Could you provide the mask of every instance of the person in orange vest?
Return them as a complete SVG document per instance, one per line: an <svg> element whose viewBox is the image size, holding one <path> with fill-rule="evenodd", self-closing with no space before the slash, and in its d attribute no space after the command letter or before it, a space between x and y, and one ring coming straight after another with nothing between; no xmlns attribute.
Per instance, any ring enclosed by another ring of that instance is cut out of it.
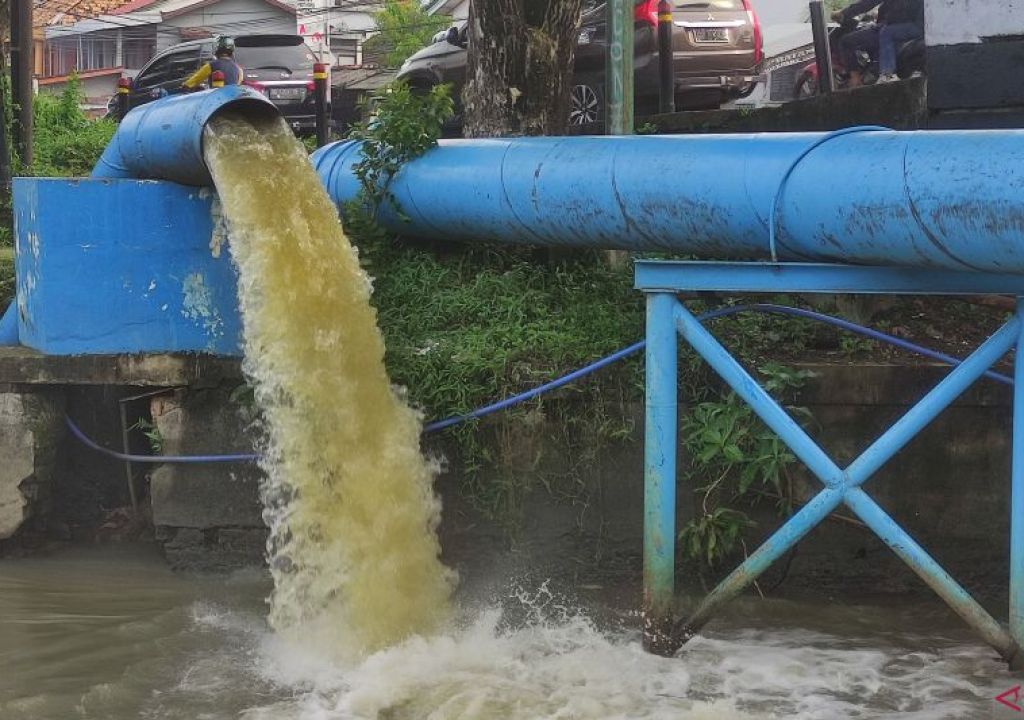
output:
<svg viewBox="0 0 1024 720"><path fill-rule="evenodd" d="M220 36L215 51L215 58L201 66L196 72L183 82L182 88L187 91L197 89L210 78L213 73L218 71L223 74L224 85L240 85L244 78L244 69L234 61L233 56L235 45L232 37Z"/></svg>

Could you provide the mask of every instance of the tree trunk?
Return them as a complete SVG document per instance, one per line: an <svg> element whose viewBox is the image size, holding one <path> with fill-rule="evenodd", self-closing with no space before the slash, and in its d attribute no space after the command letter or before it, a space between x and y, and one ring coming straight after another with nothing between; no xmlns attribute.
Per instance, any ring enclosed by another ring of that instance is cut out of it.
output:
<svg viewBox="0 0 1024 720"><path fill-rule="evenodd" d="M524 135L563 135L568 125L570 85L573 69L582 0L472 0L469 18L469 52L466 87L464 91L465 119L464 133L468 137L488 137Z"/></svg>

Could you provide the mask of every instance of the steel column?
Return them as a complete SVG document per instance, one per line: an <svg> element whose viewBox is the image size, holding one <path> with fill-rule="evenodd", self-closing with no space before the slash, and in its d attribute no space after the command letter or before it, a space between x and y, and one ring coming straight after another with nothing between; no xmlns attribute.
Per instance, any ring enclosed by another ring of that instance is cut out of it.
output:
<svg viewBox="0 0 1024 720"><path fill-rule="evenodd" d="M647 296L647 313L646 378L644 554L643 567L644 587L643 608L644 626L643 639L645 650L659 654L671 654L674 650L671 634L673 622L674 595L676 475L677 403L677 342L673 313L678 304L673 295L668 293L652 293Z"/></svg>
<svg viewBox="0 0 1024 720"><path fill-rule="evenodd" d="M1024 320L1022 320L1015 359L1012 444L1010 545L1010 570L1009 627L1011 637L1019 647L1024 647L1024 350ZM1024 298L1018 298L1017 319L1024 318ZM1013 669L1021 669L1019 658Z"/></svg>

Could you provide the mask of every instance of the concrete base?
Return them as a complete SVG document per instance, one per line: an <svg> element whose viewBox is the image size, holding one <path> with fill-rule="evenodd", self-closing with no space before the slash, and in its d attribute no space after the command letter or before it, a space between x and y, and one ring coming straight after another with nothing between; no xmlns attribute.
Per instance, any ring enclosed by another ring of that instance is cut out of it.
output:
<svg viewBox="0 0 1024 720"><path fill-rule="evenodd" d="M152 471L150 478L150 497L153 521L169 561L174 567L209 570L261 563L265 552L266 533L259 496L260 472L255 465L233 464L213 464L193 465L165 464ZM155 397L151 403L151 415L162 439L164 455L251 453L254 445L251 435L246 432L253 420L251 411L231 401L227 389L213 389L204 391L179 391L173 394Z"/></svg>
<svg viewBox="0 0 1024 720"><path fill-rule="evenodd" d="M0 554L4 554L4 545L16 546L11 540L18 534L23 542L33 543L27 534L39 535L45 531L51 504L51 494L57 459L57 448L64 434L63 413L63 398L58 394L44 393L0 392Z"/></svg>

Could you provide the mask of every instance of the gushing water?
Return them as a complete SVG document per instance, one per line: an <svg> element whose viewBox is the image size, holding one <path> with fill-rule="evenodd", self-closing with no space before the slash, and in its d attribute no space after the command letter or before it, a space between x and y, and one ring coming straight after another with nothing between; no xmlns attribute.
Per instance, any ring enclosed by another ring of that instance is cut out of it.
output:
<svg viewBox="0 0 1024 720"><path fill-rule="evenodd" d="M454 575L440 563L436 529L441 508L432 488L433 470L419 452L421 420L391 385L383 363L384 345L370 301L371 285L341 227L335 209L300 144L281 119L255 126L246 120L215 117L205 132L205 153L228 223L231 251L238 269L240 305L244 323L245 367L267 426L265 518L271 528L270 559L274 583L270 619L278 633L328 645L337 654L361 655L437 629L447 616Z"/></svg>

